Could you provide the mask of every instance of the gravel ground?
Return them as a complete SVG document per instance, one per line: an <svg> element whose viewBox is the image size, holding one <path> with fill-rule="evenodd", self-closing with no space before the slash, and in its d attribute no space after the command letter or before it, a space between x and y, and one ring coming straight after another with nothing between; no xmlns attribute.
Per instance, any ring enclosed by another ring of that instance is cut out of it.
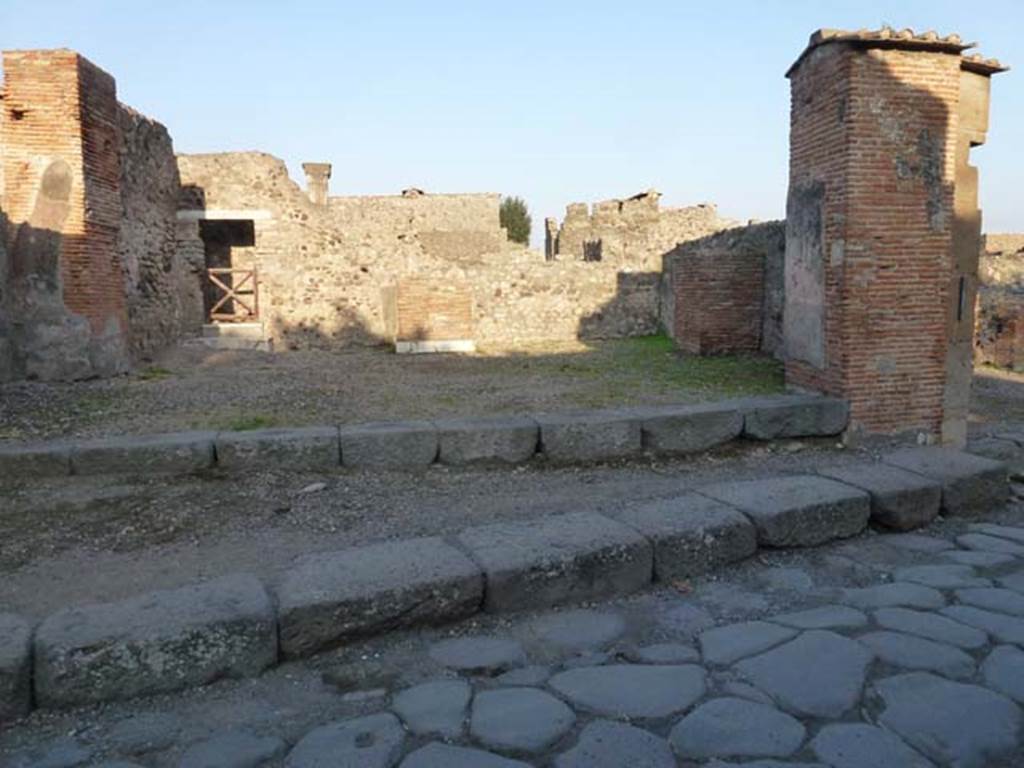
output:
<svg viewBox="0 0 1024 768"><path fill-rule="evenodd" d="M16 383L0 386L0 440L23 441L56 437L163 432L202 428L233 429L458 416L483 416L630 404L681 403L778 392L782 389L781 366L774 359L752 356L703 358L679 354L665 336L623 340L483 350L479 355L397 355L382 349L265 353L253 351L218 351L189 346L178 347L129 377L71 384Z"/></svg>
<svg viewBox="0 0 1024 768"><path fill-rule="evenodd" d="M1024 374L986 366L976 369L972 389L971 420L977 423L997 423L1001 421L1010 421L1017 422L1024 421Z"/></svg>

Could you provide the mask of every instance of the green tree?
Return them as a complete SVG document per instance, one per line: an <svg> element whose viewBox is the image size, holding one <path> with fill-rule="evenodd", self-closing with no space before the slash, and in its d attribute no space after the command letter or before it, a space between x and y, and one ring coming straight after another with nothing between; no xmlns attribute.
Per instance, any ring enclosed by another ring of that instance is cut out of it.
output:
<svg viewBox="0 0 1024 768"><path fill-rule="evenodd" d="M501 202L499 212L500 225L506 229L510 240L525 245L529 243L532 222L525 200L515 197L504 197Z"/></svg>

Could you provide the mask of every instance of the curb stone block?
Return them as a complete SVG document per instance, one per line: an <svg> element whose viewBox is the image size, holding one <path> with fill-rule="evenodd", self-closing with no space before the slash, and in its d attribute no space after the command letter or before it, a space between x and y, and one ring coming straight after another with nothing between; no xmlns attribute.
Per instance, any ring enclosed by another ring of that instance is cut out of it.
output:
<svg viewBox="0 0 1024 768"><path fill-rule="evenodd" d="M516 464L528 461L537 451L539 440L539 425L533 419L525 417L497 417L477 419L448 419L435 421L439 436L439 461L444 464L455 465L474 463L499 463Z"/></svg>
<svg viewBox="0 0 1024 768"><path fill-rule="evenodd" d="M948 448L934 447L902 449L883 457L884 462L938 481L942 484L942 497L941 506L943 513L954 516L966 516L986 512L1005 503L1009 495L1009 485L1006 465L1000 462Z"/></svg>
<svg viewBox="0 0 1024 768"><path fill-rule="evenodd" d="M713 499L694 493L686 493L677 497L652 501L628 507L612 515L615 519L640 533L651 542L653 549L655 580L666 581L691 577L704 573L718 566L738 561L754 554L757 548L757 534L754 525L741 513L729 506Z"/></svg>
<svg viewBox="0 0 1024 768"><path fill-rule="evenodd" d="M866 492L823 477L804 475L717 484L700 488L698 492L737 508L751 519L757 529L759 543L770 547L813 546L835 539L854 535L865 529L870 513L870 498Z"/></svg>
<svg viewBox="0 0 1024 768"><path fill-rule="evenodd" d="M500 523L466 529L458 537L458 541L482 568L486 579L484 610L493 613L547 607L633 592L652 581L652 549L650 543L635 531L613 520L592 513L570 513L522 522Z"/></svg>
<svg viewBox="0 0 1024 768"><path fill-rule="evenodd" d="M421 625L432 625L464 618L479 610L483 594L483 580L480 569L464 554L437 537L430 537L383 543L336 552L311 555L302 558L284 574L277 589L281 650L284 655L292 658L305 656L351 639L368 636L379 632Z"/></svg>
<svg viewBox="0 0 1024 768"><path fill-rule="evenodd" d="M16 480L35 478L67 476L71 474L70 443L40 443L39 444L7 445L0 445L0 480Z"/></svg>
<svg viewBox="0 0 1024 768"><path fill-rule="evenodd" d="M871 518L886 527L902 531L910 530L928 524L938 515L943 488L939 482L899 468L884 464L865 464L845 467L836 467L819 470L819 474L868 492L871 498Z"/></svg>
<svg viewBox="0 0 1024 768"><path fill-rule="evenodd" d="M31 707L31 645L32 629L29 623L20 617L12 614L0 614L0 724L27 715Z"/></svg>
<svg viewBox="0 0 1024 768"><path fill-rule="evenodd" d="M214 464L214 444L216 433L210 430L150 435L103 438L74 444L71 449L71 461L72 473L78 475L170 473L188 473L209 468Z"/></svg>
<svg viewBox="0 0 1024 768"><path fill-rule="evenodd" d="M65 609L48 617L38 628L34 645L36 698L41 707L63 707L179 690L227 677L254 676L277 661L277 633L272 604L260 581L252 575L239 574L177 589L151 592L125 601Z"/></svg>
<svg viewBox="0 0 1024 768"><path fill-rule="evenodd" d="M600 411L578 411L539 415L535 418L540 426L541 448L545 456L556 462L598 461L624 457L639 453L642 446L640 421L631 409Z"/></svg>
<svg viewBox="0 0 1024 768"><path fill-rule="evenodd" d="M849 404L841 399L812 395L790 395L776 397L754 398L740 402L740 407L744 414L744 435L755 439L768 440L780 438L823 437L839 435L845 430L849 419Z"/></svg>
<svg viewBox="0 0 1024 768"><path fill-rule="evenodd" d="M378 422L342 427L340 431L341 455L342 464L347 467L366 468L414 468L427 467L436 460L438 452L438 432L434 424L426 421L406 421L402 422Z"/></svg>
<svg viewBox="0 0 1024 768"><path fill-rule="evenodd" d="M339 431L336 427L314 426L302 428L280 428L235 432L222 432L217 435L215 443L218 465L227 469L279 469L303 471L329 470L340 468L340 456Z"/></svg>
<svg viewBox="0 0 1024 768"><path fill-rule="evenodd" d="M634 412L640 421L643 449L662 454L683 454L703 451L738 438L743 431L744 419L743 413L736 408L717 404L691 405L635 408Z"/></svg>

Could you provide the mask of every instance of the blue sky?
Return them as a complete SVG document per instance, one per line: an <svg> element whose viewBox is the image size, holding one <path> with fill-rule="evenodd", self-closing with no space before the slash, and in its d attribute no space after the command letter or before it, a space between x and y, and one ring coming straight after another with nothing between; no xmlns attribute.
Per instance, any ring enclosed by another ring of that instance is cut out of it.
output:
<svg viewBox="0 0 1024 768"><path fill-rule="evenodd" d="M815 28L897 26L957 33L981 43L981 51L1024 69L1024 4L1020 0L884 2L739 1L557 2L294 2L220 1L139 2L0 0L0 45L5 48L70 46L116 76L121 100L167 124L179 152L259 149L284 158L298 181L302 160L333 162L332 194L389 193L414 185L430 191L491 191L524 196L534 215L535 241L545 215L562 217L566 203L621 197L655 186L668 206L714 201L725 216L766 219L783 216L787 178L788 84L783 75ZM989 144L976 151L987 231L1024 231L1023 174L1024 79L1013 71L995 78Z"/></svg>

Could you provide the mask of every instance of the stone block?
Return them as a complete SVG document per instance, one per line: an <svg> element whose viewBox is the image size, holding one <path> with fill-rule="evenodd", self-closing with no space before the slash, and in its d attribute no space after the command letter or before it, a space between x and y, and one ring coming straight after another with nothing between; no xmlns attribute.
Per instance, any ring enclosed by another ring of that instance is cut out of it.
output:
<svg viewBox="0 0 1024 768"><path fill-rule="evenodd" d="M302 558L284 574L277 588L281 650L288 657L301 657L346 641L400 628L441 623L466 617L479 610L483 594L483 579L480 569L465 555L439 538L430 537L383 543L336 552L315 554Z"/></svg>
<svg viewBox="0 0 1024 768"><path fill-rule="evenodd" d="M653 549L655 579L662 581L687 578L704 573L716 567L743 559L753 554L757 547L757 534L754 525L741 513L729 506L713 499L694 493L687 493L673 498L656 500L630 506L611 516L639 532L651 542Z"/></svg>
<svg viewBox="0 0 1024 768"><path fill-rule="evenodd" d="M572 513L520 522L500 523L466 529L458 536L459 541L484 571L486 579L484 609L491 613L542 608L632 592L649 583L652 577L652 549L650 543L634 530L608 518L589 513Z"/></svg>
<svg viewBox="0 0 1024 768"><path fill-rule="evenodd" d="M315 426L302 428L281 428L219 433L216 438L217 465L230 470L253 469L278 469L300 471L319 471L337 469L340 465L339 429L335 427Z"/></svg>
<svg viewBox="0 0 1024 768"><path fill-rule="evenodd" d="M70 445L63 443L41 443L39 444L0 444L0 481L12 481L51 477L68 476L71 472Z"/></svg>
<svg viewBox="0 0 1024 768"><path fill-rule="evenodd" d="M750 438L768 440L783 438L820 437L837 435L845 430L849 419L849 406L845 401L835 398L812 395L789 395L776 397L755 398L740 402L739 406L744 414L744 434Z"/></svg>
<svg viewBox="0 0 1024 768"><path fill-rule="evenodd" d="M444 464L457 465L476 463L495 463L516 464L526 462L537 452L539 441L539 426L533 419L525 417L497 417L477 419L451 419L435 421L439 437L439 461Z"/></svg>
<svg viewBox="0 0 1024 768"><path fill-rule="evenodd" d="M662 454L683 454L704 451L737 438L743 431L744 415L738 408L713 403L707 404L636 408L635 412L640 421L643 449Z"/></svg>
<svg viewBox="0 0 1024 768"><path fill-rule="evenodd" d="M640 421L631 410L608 410L604 411L580 411L540 415L535 418L540 426L541 448L545 456L556 462L577 462L598 461L624 457L638 453L642 446Z"/></svg>
<svg viewBox="0 0 1024 768"><path fill-rule="evenodd" d="M866 492L826 478L805 475L778 477L760 480L723 483L700 488L698 492L737 508L751 519L757 529L759 543L768 547L814 546L831 540L855 535L865 528L870 514L870 498Z"/></svg>
<svg viewBox="0 0 1024 768"><path fill-rule="evenodd" d="M73 475L173 473L188 473L212 467L214 459L214 444L216 433L211 430L151 435L114 437L86 441L75 444L71 450L71 463Z"/></svg>
<svg viewBox="0 0 1024 768"><path fill-rule="evenodd" d="M1009 493L1009 485L1006 465L1000 462L948 448L926 447L900 450L883 457L884 462L935 480L942 484L941 510L945 515L966 516L988 512L1006 503Z"/></svg>
<svg viewBox="0 0 1024 768"><path fill-rule="evenodd" d="M423 421L406 421L402 422L379 422L343 427L340 431L341 453L342 464L347 467L362 468L405 469L427 467L436 460L438 452L438 433L434 423Z"/></svg>
<svg viewBox="0 0 1024 768"><path fill-rule="evenodd" d="M874 521L887 527L903 531L926 525L938 515L943 487L939 482L890 465L874 463L819 469L820 474L868 492L871 498L871 516Z"/></svg>
<svg viewBox="0 0 1024 768"><path fill-rule="evenodd" d="M254 676L277 661L277 633L272 602L258 579L244 573L172 590L156 591L123 601L65 609L50 616L38 628L34 644L34 683L37 702L44 707L63 707L168 692L201 685L226 677Z"/></svg>
<svg viewBox="0 0 1024 768"><path fill-rule="evenodd" d="M31 642L32 632L30 624L19 616L0 613L0 724L27 715L31 707Z"/></svg>

